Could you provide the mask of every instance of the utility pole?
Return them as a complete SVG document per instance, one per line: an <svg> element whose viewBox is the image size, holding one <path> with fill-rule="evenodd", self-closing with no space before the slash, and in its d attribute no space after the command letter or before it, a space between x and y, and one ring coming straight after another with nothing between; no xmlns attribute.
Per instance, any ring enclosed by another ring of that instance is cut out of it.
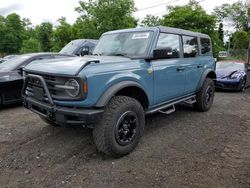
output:
<svg viewBox="0 0 250 188"><path fill-rule="evenodd" d="M229 58L230 54L230 35L229 37L228 46L228 50L227 55Z"/></svg>
<svg viewBox="0 0 250 188"><path fill-rule="evenodd" d="M249 38L249 42L247 56L247 63L250 64L250 36ZM248 23L248 28L250 28L250 20Z"/></svg>

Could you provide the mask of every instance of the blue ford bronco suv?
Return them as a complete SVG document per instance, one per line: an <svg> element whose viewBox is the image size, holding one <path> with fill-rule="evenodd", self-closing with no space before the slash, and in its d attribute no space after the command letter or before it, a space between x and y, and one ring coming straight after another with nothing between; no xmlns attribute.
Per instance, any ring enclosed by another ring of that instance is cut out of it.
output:
<svg viewBox="0 0 250 188"><path fill-rule="evenodd" d="M126 155L136 147L143 132L145 123L145 116L157 112L168 114L175 111L175 105L182 102L192 104L198 110L204 112L209 110L213 102L214 96L215 66L210 39L207 35L179 29L159 26L155 27L139 28L111 31L103 34L94 51L92 56L77 57L57 60L50 60L32 63L25 68L25 81L23 92L24 106L39 115L43 121L51 125L91 125L93 129L93 137L98 151L116 157Z"/></svg>

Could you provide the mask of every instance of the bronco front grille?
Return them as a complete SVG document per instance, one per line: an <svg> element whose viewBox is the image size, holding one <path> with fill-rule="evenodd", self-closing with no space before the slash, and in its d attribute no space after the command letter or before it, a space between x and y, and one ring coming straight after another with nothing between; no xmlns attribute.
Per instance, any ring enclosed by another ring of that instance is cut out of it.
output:
<svg viewBox="0 0 250 188"><path fill-rule="evenodd" d="M44 79L48 88L50 94L52 98L58 100L67 98L68 95L67 94L65 90L60 88L54 87L57 85L64 85L64 84L67 80L67 78L62 77L58 77L49 75L39 74L40 77L41 75ZM42 84L40 80L35 78L29 78L28 83L26 89L26 95L33 97L34 95L34 87L41 88L43 88L44 89ZM45 91L44 94L44 98L46 102L48 97L47 98ZM30 73L26 73L27 75Z"/></svg>

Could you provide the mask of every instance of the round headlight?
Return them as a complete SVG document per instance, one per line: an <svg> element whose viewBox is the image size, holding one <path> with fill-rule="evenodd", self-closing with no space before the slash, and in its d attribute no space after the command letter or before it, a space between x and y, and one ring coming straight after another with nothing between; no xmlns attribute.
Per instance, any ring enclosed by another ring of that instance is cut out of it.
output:
<svg viewBox="0 0 250 188"><path fill-rule="evenodd" d="M77 97L79 95L80 91L80 87L78 82L74 79L72 79L68 80L65 84L65 86L67 86L66 92L67 92L69 96L73 97Z"/></svg>

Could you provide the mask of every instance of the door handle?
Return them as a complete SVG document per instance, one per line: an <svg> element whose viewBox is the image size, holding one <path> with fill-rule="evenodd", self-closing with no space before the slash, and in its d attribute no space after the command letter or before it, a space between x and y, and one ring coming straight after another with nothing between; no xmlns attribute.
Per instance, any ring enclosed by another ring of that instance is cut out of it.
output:
<svg viewBox="0 0 250 188"><path fill-rule="evenodd" d="M186 69L183 67L178 67L177 70L178 72L182 72Z"/></svg>
<svg viewBox="0 0 250 188"><path fill-rule="evenodd" d="M197 64L197 68L203 68L203 65L199 64L198 66Z"/></svg>

